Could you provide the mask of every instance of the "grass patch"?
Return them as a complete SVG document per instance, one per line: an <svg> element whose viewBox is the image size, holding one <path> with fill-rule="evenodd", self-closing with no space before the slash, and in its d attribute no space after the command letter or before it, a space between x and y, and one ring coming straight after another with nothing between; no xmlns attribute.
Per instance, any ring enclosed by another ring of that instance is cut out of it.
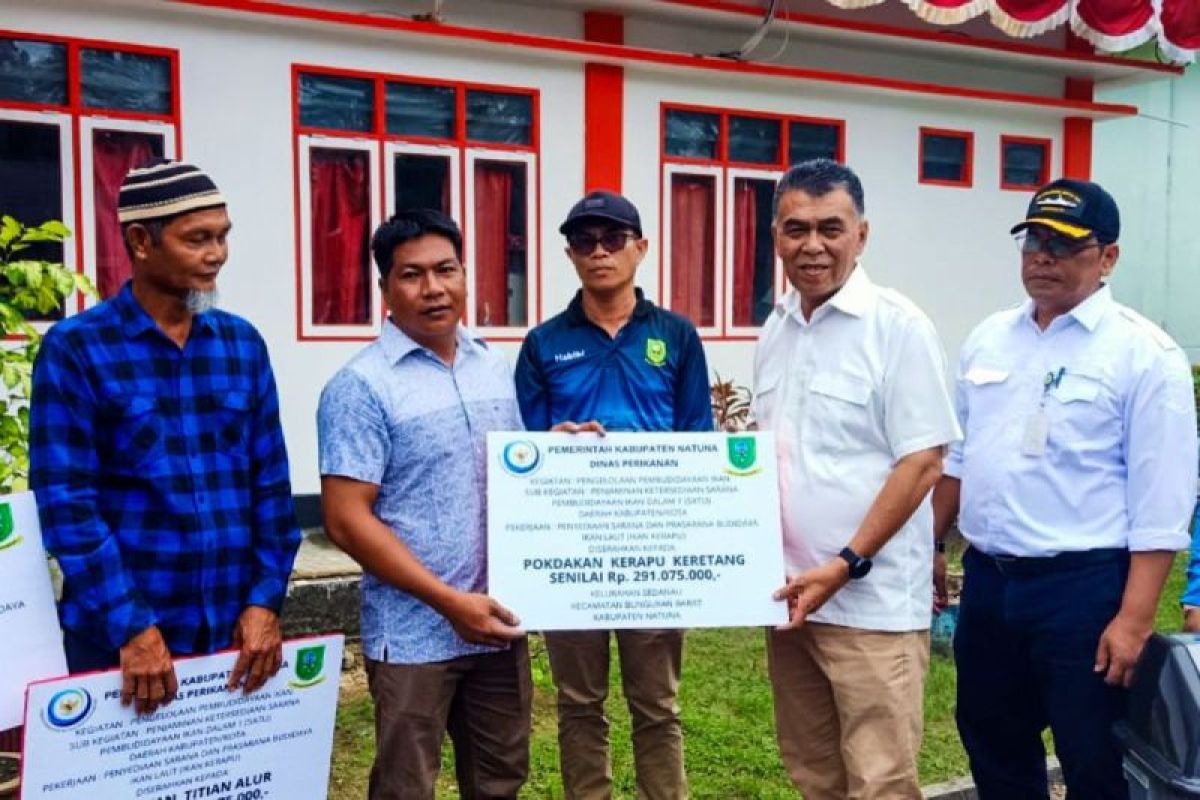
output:
<svg viewBox="0 0 1200 800"><path fill-rule="evenodd" d="M774 737L771 694L766 671L765 636L761 629L691 630L687 635L680 698L685 735L685 758L692 796L698 800L780 800L797 797L780 761ZM955 671L951 659L933 655L925 691L925 734L918 767L923 785L967 774L967 762L954 724ZM329 800L362 800L374 751L372 704L364 690L343 691L337 718ZM564 797L558 772L554 693L547 656L539 637L530 640L535 688L530 777L522 797L555 800ZM627 799L635 796L629 717L620 687L615 642L612 648L612 687L608 704L611 726L614 796ZM1157 612L1156 629L1167 632L1179 631L1181 622L1178 600L1185 585L1186 555L1177 557ZM439 783L438 798L459 798L454 784L452 755L448 746L443 751L443 771Z"/></svg>

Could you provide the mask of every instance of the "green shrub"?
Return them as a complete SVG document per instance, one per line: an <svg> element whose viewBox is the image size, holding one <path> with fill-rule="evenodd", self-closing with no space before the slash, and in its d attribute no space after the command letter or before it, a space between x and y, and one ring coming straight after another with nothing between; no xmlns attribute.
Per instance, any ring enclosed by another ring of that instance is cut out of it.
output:
<svg viewBox="0 0 1200 800"><path fill-rule="evenodd" d="M66 268L60 263L28 258L22 255L36 244L47 242L62 243L70 236L70 230L60 221L49 221L37 226L26 226L5 214L0 220L0 337L5 343L0 349L0 445L0 494L25 490L28 482L28 446L29 400L31 392L32 368L42 336L30 318L45 317L53 313L78 291L94 296L96 291L87 277Z"/></svg>

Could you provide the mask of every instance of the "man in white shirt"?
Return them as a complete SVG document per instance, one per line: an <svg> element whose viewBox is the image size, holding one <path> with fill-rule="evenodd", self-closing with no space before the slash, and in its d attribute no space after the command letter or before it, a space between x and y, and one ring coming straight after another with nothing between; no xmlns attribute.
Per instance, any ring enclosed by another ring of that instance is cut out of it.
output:
<svg viewBox="0 0 1200 800"><path fill-rule="evenodd" d="M1119 213L1114 199L1095 183L1063 179L1036 192L1024 221L1013 228L1021 253L1021 277L1029 299L1020 306L994 314L977 327L963 347L957 379L957 407L966 437L952 449L934 496L935 534L940 538L956 515L970 547L964 557L965 579L955 644L958 679L957 721L981 800L1048 797L1042 731L1050 727L1070 796L1097 800L1127 798L1119 748L1110 728L1120 718L1133 668L1152 628L1157 602L1176 551L1188 547L1187 525L1194 500L1197 458L1196 421L1189 366L1180 348L1156 326L1114 301L1105 280L1118 260Z"/></svg>
<svg viewBox="0 0 1200 800"><path fill-rule="evenodd" d="M932 517L927 494L940 475L944 446L960 437L946 386L945 360L932 323L908 298L872 283L858 261L868 238L861 183L851 170L830 160L813 160L791 167L776 188L773 230L775 245L791 287L764 326L755 356L755 413L759 428L776 432L788 583L777 595L790 601L790 623L767 636L779 747L789 774L808 800L921 797L915 764L923 729L922 704L931 610Z"/></svg>

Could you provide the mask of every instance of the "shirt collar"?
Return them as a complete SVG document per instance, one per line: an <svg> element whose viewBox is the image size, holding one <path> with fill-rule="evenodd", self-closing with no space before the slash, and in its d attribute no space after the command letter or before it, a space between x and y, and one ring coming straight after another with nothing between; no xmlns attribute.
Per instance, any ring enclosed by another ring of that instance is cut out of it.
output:
<svg viewBox="0 0 1200 800"><path fill-rule="evenodd" d="M1064 315L1073 319L1089 332L1093 332L1104 316L1114 303L1111 288L1108 284L1102 284L1098 289ZM1034 302L1031 298L1027 298L1022 305L1022 312L1018 318L1037 327L1034 318Z"/></svg>
<svg viewBox="0 0 1200 800"><path fill-rule="evenodd" d="M132 280L127 280L118 293L110 301L117 311L121 319L123 330L129 338L135 338L149 331L161 331L155 321L138 302L132 291ZM192 329L211 331L215 323L210 313L193 314Z"/></svg>
<svg viewBox="0 0 1200 800"><path fill-rule="evenodd" d="M852 271L845 284L828 300L814 311L813 318L805 322L802 313L799 292L791 287L779 304L783 314L792 314L803 324L810 324L826 313L821 310L827 306L855 317L861 317L868 311L873 299L875 286L859 262Z"/></svg>
<svg viewBox="0 0 1200 800"><path fill-rule="evenodd" d="M389 317L385 322L378 341L389 364L395 365L414 352L429 352L426 348L416 342L401 330ZM466 356L478 349L487 349L487 343L461 324L456 327L456 339L458 346L458 355Z"/></svg>
<svg viewBox="0 0 1200 800"><path fill-rule="evenodd" d="M566 309L566 317L569 324L576 327L589 322L583 309L582 298L582 290L578 290ZM635 287L636 302L630 318L639 319L647 317L654 307L653 303L645 298L642 288Z"/></svg>

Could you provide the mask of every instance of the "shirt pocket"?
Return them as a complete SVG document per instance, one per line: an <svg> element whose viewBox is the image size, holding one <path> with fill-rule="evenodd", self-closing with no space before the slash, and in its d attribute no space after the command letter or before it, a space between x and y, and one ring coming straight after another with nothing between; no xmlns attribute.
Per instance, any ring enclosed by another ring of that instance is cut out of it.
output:
<svg viewBox="0 0 1200 800"><path fill-rule="evenodd" d="M779 402L782 396L783 378L782 371L765 375L755 387L751 405L754 421L760 429L766 430L778 427L781 421L779 417L780 413Z"/></svg>
<svg viewBox="0 0 1200 800"><path fill-rule="evenodd" d="M152 395L127 395L113 395L105 405L102 415L104 423L100 438L107 450L106 467L119 474L140 475L155 471L155 467L161 465L165 449L165 436L164 425L156 397Z"/></svg>
<svg viewBox="0 0 1200 800"><path fill-rule="evenodd" d="M986 426L1004 424L1009 415L1007 408L1012 399L1013 384L1010 367L1003 365L996 365L976 364L969 367L963 376L962 381L967 401L967 411L972 427L979 425Z"/></svg>
<svg viewBox="0 0 1200 800"><path fill-rule="evenodd" d="M1067 445L1076 445L1084 441L1102 445L1121 433L1122 423L1114 401L1110 377L1103 367L1093 364L1083 364L1069 368L1063 374L1057 385L1049 390L1046 406L1049 417L1051 437Z"/></svg>
<svg viewBox="0 0 1200 800"><path fill-rule="evenodd" d="M248 445L250 438L250 427L252 403L250 394L246 391L234 390L222 394L216 400L215 429L215 444L217 451L236 459L249 459Z"/></svg>
<svg viewBox="0 0 1200 800"><path fill-rule="evenodd" d="M871 382L864 378L850 374L818 373L810 380L805 432L819 449L850 452L864 449L877 439L872 422L871 399L874 390Z"/></svg>

